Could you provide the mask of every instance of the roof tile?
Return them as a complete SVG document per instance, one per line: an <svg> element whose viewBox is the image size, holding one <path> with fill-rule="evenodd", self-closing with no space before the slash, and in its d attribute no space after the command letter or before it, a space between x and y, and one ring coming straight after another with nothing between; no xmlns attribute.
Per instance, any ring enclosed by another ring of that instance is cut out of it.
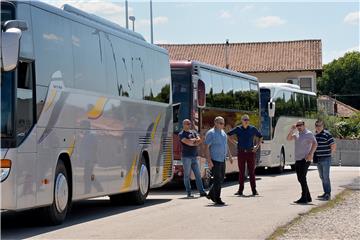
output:
<svg viewBox="0 0 360 240"><path fill-rule="evenodd" d="M270 42L236 43L229 43L229 68L236 71L243 72L268 72L291 71L315 71L322 70L322 51L321 40L299 40L297 41ZM170 60L195 60L222 67L226 66L225 57L226 43L220 44L160 44L159 46L166 48L169 52Z"/></svg>

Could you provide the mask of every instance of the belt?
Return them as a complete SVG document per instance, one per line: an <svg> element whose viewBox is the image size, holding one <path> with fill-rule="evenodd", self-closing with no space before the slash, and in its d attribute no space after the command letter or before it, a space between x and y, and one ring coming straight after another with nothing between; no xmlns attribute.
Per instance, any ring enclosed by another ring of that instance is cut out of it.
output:
<svg viewBox="0 0 360 240"><path fill-rule="evenodd" d="M253 150L253 148L246 149L240 148L237 150L240 152L252 152Z"/></svg>

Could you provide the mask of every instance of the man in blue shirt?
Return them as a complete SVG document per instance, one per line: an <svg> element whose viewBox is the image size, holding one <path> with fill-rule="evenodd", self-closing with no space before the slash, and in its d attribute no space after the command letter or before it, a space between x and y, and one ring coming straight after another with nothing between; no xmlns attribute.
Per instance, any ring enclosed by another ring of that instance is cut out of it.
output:
<svg viewBox="0 0 360 240"><path fill-rule="evenodd" d="M182 161L183 165L184 173L183 179L188 198L192 198L193 196L191 193L190 177L191 169L193 170L195 176L196 186L200 193L200 198L207 195L204 189L202 182L199 166L197 159L198 152L197 148L201 141L199 134L195 130L191 130L191 122L188 118L183 121L183 130L179 133L179 137L182 145Z"/></svg>
<svg viewBox="0 0 360 240"><path fill-rule="evenodd" d="M226 204L221 200L221 185L223 182L225 174L225 161L227 153L228 151L230 160L232 164L232 159L231 154L228 148L227 141L227 136L223 129L225 122L223 117L217 116L214 121L215 126L206 133L205 142L207 146L206 151L206 156L209 168L212 169L213 177L213 184L211 187L207 198L211 199L217 205L222 205Z"/></svg>
<svg viewBox="0 0 360 240"><path fill-rule="evenodd" d="M239 190L234 194L236 195L243 196L244 185L245 167L245 163L247 164L248 170L250 177L250 183L252 191L253 196L258 195L256 188L255 176L256 152L259 148L261 144L262 140L262 136L260 132L259 132L257 128L249 124L249 116L244 114L241 118L242 122L241 126L238 126L228 132L228 136L237 135L238 144L237 142L238 150L238 156L239 178Z"/></svg>
<svg viewBox="0 0 360 240"><path fill-rule="evenodd" d="M314 155L314 163L316 158L319 175L322 182L324 193L323 195L318 196L318 198L326 200L330 200L331 196L330 171L331 162L332 158L332 154L336 149L336 145L332 136L329 131L324 129L324 122L321 120L317 120L315 124L316 132L315 138L316 138L318 145Z"/></svg>

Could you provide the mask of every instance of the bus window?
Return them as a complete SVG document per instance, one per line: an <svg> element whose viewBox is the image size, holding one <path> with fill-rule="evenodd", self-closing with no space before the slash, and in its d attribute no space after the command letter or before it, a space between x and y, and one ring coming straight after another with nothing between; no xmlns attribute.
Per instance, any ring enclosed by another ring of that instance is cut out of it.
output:
<svg viewBox="0 0 360 240"><path fill-rule="evenodd" d="M206 103L207 108L208 107L212 107L213 106L212 97L212 84L211 73L209 71L205 70L202 69L201 72L200 78L205 84Z"/></svg>
<svg viewBox="0 0 360 240"><path fill-rule="evenodd" d="M234 107L234 103L233 86L233 81L232 77L224 75L222 79L223 79L223 84L224 92L223 90L224 96L224 107L233 109Z"/></svg>
<svg viewBox="0 0 360 240"><path fill-rule="evenodd" d="M235 99L234 105L234 109L238 109L240 110L242 106L241 95L242 95L243 87L242 85L243 83L244 82L238 79L234 78L233 80L234 92L234 101Z"/></svg>
<svg viewBox="0 0 360 240"><path fill-rule="evenodd" d="M106 91L105 57L104 48L103 44L101 40L100 31L94 28L91 28L81 24L77 23L72 23L72 29L74 64L74 74L75 86L76 88L105 93Z"/></svg>
<svg viewBox="0 0 360 240"><path fill-rule="evenodd" d="M28 24L33 27L33 38L35 43L39 46L36 51L36 64L35 68L38 85L49 86L53 74L59 70L62 74L62 81L64 81L65 87L73 87L73 80L74 76L73 67L73 54L72 49L77 46L72 46L72 40L75 41L75 36L71 35L70 23L68 20L61 17L42 10L32 6L31 10L32 20L32 24ZM90 58L85 55L76 57L81 59L81 61L86 62L83 60L90 61ZM79 40L80 41L75 43L79 45L85 42ZM91 52L90 48L86 48L86 51Z"/></svg>
<svg viewBox="0 0 360 240"><path fill-rule="evenodd" d="M156 56L156 60L153 61L157 63L153 68L153 75L152 90L152 94L154 98L152 100L159 102L165 103L169 103L170 97L170 86L168 83L171 77L169 68L164 67L162 68L156 68L157 64L161 66L165 66L168 65L168 58L165 56L167 55L159 54Z"/></svg>
<svg viewBox="0 0 360 240"><path fill-rule="evenodd" d="M191 108L190 110L191 96L191 76L189 71L185 71L175 70L172 72L173 104L180 104L180 106L178 112L178 119L177 124L174 124L174 132L179 132L182 128L182 121L187 118L190 118L190 114Z"/></svg>
<svg viewBox="0 0 360 240"><path fill-rule="evenodd" d="M224 107L223 102L223 88L222 79L221 75L217 74L218 73L213 73L212 76L212 83L213 89L212 87L213 93L212 91L213 99L213 106L219 108L220 108Z"/></svg>
<svg viewBox="0 0 360 240"><path fill-rule="evenodd" d="M17 94L16 127L17 141L18 145L23 141L29 132L33 125L35 121L35 116L33 96L33 88L34 84L32 63L20 62L18 66L18 75Z"/></svg>

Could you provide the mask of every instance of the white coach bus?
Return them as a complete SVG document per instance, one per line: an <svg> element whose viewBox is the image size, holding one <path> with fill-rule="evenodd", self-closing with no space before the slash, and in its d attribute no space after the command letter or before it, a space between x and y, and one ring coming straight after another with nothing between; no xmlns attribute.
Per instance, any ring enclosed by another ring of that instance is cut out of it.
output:
<svg viewBox="0 0 360 240"><path fill-rule="evenodd" d="M125 29L111 22L67 5L60 9L36 1L1 1L1 201L1 209L10 210L20 210L41 207L51 224L59 224L64 220L72 201L108 195L114 204L124 200L139 204L143 203L148 195L149 189L162 186L172 178L172 129L171 78L168 54L166 50L146 42L141 35Z"/></svg>
<svg viewBox="0 0 360 240"><path fill-rule="evenodd" d="M307 128L313 131L317 113L317 98L315 93L307 91L301 90L299 86L293 84L281 83L260 83L261 126L261 132L263 136L264 142L261 147L261 154L259 162L257 164L257 168L262 168L266 167L276 169L279 174L283 172L285 165L290 165L293 169L295 164L294 153L294 143L285 140L291 126L299 119L303 119Z"/></svg>

